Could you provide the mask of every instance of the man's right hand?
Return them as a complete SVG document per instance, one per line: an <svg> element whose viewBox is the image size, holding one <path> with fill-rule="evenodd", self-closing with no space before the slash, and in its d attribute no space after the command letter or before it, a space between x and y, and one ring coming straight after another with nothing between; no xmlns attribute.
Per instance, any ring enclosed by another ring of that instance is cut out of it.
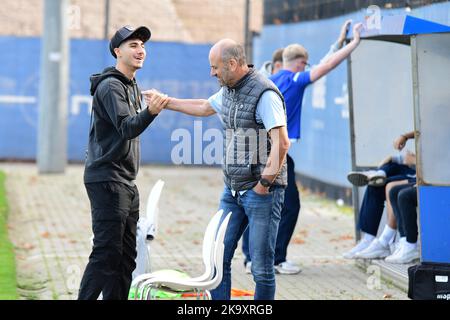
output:
<svg viewBox="0 0 450 320"><path fill-rule="evenodd" d="M254 192L260 195L268 195L269 193L269 188L264 187L264 185L263 187L259 181L258 183L253 189Z"/></svg>
<svg viewBox="0 0 450 320"><path fill-rule="evenodd" d="M145 101L147 105L148 112L152 115L157 115L166 107L170 100L168 96L157 91L152 89L147 91L141 92L144 96Z"/></svg>

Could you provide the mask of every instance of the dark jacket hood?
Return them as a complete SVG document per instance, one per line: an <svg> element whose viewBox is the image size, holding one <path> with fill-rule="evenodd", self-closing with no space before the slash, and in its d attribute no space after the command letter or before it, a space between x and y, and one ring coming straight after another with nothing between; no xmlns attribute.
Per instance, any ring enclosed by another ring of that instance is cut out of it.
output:
<svg viewBox="0 0 450 320"><path fill-rule="evenodd" d="M130 85L133 83L132 80L128 79L124 74L119 71L114 67L109 67L102 71L104 72L97 74L93 74L90 78L91 84L90 93L93 97L97 88L100 83L107 78L111 77L115 77L116 78L126 85Z"/></svg>

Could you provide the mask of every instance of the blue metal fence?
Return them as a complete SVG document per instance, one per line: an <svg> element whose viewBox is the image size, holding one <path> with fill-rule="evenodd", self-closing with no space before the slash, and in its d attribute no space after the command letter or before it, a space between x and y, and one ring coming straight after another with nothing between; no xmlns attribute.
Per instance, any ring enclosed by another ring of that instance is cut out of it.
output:
<svg viewBox="0 0 450 320"><path fill-rule="evenodd" d="M0 51L0 60L4 62L0 68L0 159L35 159L36 155L37 136L40 57L40 38L0 37L0 43L5 50ZM176 43L166 43L150 42L147 46L148 55L144 68L138 72L138 83L142 89L156 88L172 96L186 98L191 97L206 98L218 90L217 81L209 76L209 67L208 56L210 45L192 45ZM105 67L113 65L115 61L109 53L107 41L95 40L72 40L70 44L70 91L68 105L68 159L74 161L84 161L90 117L91 98L89 94L89 78L91 74L100 72ZM220 121L215 117L200 120L170 111L164 111L142 136L142 163L171 163L171 151L180 142L191 146L192 161L185 162L194 162L194 134L202 134L210 128L220 128ZM177 129L186 134L172 135ZM193 138L189 144L181 139Z"/></svg>

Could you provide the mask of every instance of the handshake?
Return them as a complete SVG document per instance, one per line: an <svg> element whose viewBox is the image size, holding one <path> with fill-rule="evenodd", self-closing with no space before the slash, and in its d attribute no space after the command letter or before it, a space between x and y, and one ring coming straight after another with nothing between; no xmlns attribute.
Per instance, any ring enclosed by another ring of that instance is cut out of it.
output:
<svg viewBox="0 0 450 320"><path fill-rule="evenodd" d="M167 95L160 92L154 89L150 89L152 90L143 91L142 94L146 103L148 111L151 115L157 115L165 108L166 108L170 101L170 99Z"/></svg>

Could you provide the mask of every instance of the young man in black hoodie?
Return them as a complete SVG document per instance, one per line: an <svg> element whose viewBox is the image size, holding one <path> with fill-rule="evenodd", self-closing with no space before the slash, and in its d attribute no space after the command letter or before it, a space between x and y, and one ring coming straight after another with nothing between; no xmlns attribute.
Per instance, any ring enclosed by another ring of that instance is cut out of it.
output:
<svg viewBox="0 0 450 320"><path fill-rule="evenodd" d="M89 141L84 176L84 183L91 203L92 227L94 235L93 248L81 282L78 299L83 300L95 300L102 292L104 300L127 299L132 277L132 273L136 266L136 230L139 217L139 197L138 190L134 182L138 173L140 157L140 147L139 136L150 124L166 105L167 101L165 97L155 97L154 103L142 110L141 93L136 83L135 77L136 71L142 68L146 56L145 43L151 36L150 30L145 27L133 28L126 26L117 31L110 42L110 52L117 60L116 66L105 69L102 73L91 76L91 92L93 96L92 115L89 136Z"/></svg>

